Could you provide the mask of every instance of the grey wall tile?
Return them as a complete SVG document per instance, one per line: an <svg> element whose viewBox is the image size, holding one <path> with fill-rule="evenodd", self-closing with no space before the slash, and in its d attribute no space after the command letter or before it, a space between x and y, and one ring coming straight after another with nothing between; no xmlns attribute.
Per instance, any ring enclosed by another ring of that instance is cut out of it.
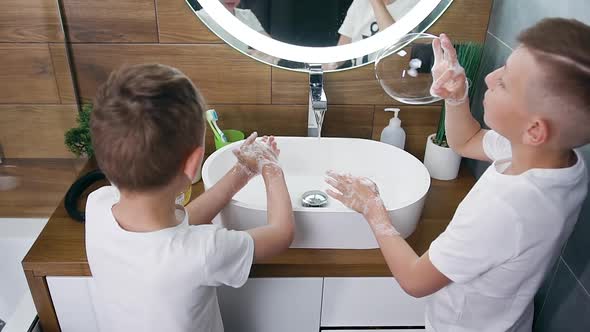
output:
<svg viewBox="0 0 590 332"><path fill-rule="evenodd" d="M472 106L472 112L474 116L480 123L483 127L487 127L483 121L483 113L484 115L483 103L484 95L487 90L487 87L484 80L487 75L494 70L504 65L512 50L505 45L495 37L488 33L486 39L481 62L479 71L476 81L471 83L475 84L475 89ZM480 177L490 164L490 163L472 160L469 160L465 162L476 178Z"/></svg>
<svg viewBox="0 0 590 332"><path fill-rule="evenodd" d="M484 115L483 103L484 95L487 90L487 87L485 83L485 77L494 70L504 65L512 50L509 48L496 38L488 33L486 39L478 75L475 84L474 100L472 106L472 112L475 118L483 125L483 113Z"/></svg>
<svg viewBox="0 0 590 332"><path fill-rule="evenodd" d="M494 3L488 31L498 37L512 48L516 47L516 36L523 30L533 25L540 20L549 16L570 18L574 18L584 22L590 22L590 0L569 0L565 1L547 0L495 0Z"/></svg>
<svg viewBox="0 0 590 332"><path fill-rule="evenodd" d="M558 267L559 266L560 258L558 257L557 261L553 266L545 277L545 278L534 298L534 312L535 322L539 317L539 315L546 301L547 295L549 291L551 285L555 278Z"/></svg>
<svg viewBox="0 0 590 332"><path fill-rule="evenodd" d="M537 332L570 331L590 331L590 297L578 282L567 266L560 260L555 279L550 287L546 302L543 308L535 322L533 330Z"/></svg>
<svg viewBox="0 0 590 332"><path fill-rule="evenodd" d="M486 162L477 160L469 159L465 159L465 164L471 172L472 175L478 180L481 176L487 169L491 164Z"/></svg>
<svg viewBox="0 0 590 332"><path fill-rule="evenodd" d="M590 291L590 194L585 201L577 223L568 241L563 254L564 259L585 288ZM590 144L581 149L586 161L586 165L590 166Z"/></svg>

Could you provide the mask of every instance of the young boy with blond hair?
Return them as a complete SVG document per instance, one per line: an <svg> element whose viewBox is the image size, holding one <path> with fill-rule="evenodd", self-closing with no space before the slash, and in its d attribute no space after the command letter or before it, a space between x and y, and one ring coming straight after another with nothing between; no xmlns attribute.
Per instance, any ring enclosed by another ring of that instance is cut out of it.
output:
<svg viewBox="0 0 590 332"><path fill-rule="evenodd" d="M426 330L440 332L483 331L531 331L533 315L533 298L577 221L588 188L588 176L583 157L578 148L590 142L590 27L574 20L560 19L546 19L521 33L518 39L520 45L510 56L504 66L489 74L485 80L488 89L484 98L485 122L491 129L482 129L470 112L465 73L458 63L455 51L449 38L443 34L433 44L435 64L432 70L434 81L430 92L445 99L447 112L445 121L448 142L453 149L465 157L493 162L459 206L447 229L432 243L428 251L419 257L392 225L375 184L364 178L330 172L326 181L334 188L329 194L365 216L373 231L392 274L407 293L416 297L429 295L426 312Z"/></svg>
<svg viewBox="0 0 590 332"><path fill-rule="evenodd" d="M223 328L216 293L216 286L225 285L240 287L246 282L253 261L275 255L288 248L293 238L293 212L283 174L278 162L279 151L272 137L257 141L255 132L235 152L238 160L233 168L215 185L184 207L175 204L175 197L186 189L199 170L204 156L205 104L200 94L188 78L175 68L156 64L125 67L112 73L97 95L91 117L91 131L96 161L113 186L100 188L88 197L86 212L86 247L88 260L93 279L91 295L100 331L189 331L222 332ZM267 195L268 225L246 231L233 231L211 224L212 220L237 192L256 174L262 175L267 191L272 189L273 195Z"/></svg>

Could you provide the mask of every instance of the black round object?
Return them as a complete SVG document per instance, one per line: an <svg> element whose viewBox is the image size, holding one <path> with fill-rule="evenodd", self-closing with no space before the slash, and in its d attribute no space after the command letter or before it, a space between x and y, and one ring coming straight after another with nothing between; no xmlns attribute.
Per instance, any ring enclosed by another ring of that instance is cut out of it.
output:
<svg viewBox="0 0 590 332"><path fill-rule="evenodd" d="M85 213L82 211L78 211L77 206L78 201L86 189L96 182L102 180L106 179L106 177L100 169L96 169L84 175L74 182L67 192L65 196L64 204L66 211L71 218L77 221L81 222L85 222Z"/></svg>

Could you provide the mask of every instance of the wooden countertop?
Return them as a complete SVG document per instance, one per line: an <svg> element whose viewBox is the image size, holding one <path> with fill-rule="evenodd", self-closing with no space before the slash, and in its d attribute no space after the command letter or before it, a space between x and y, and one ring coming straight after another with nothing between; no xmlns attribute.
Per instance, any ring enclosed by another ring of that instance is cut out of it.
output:
<svg viewBox="0 0 590 332"><path fill-rule="evenodd" d="M283 254L274 258L257 263L252 268L250 277L356 277L391 276L379 249L362 250L290 249ZM69 218L64 208L63 199L23 261L24 270L35 277L54 276L91 276L85 252L84 225ZM448 225L458 205L476 181L463 166L458 178L452 181L441 181L433 180L425 204L422 216L415 232L407 239L410 245L420 254L424 253L432 242ZM193 198L203 192L203 182L199 182L193 186ZM93 168L92 163L88 163L81 174Z"/></svg>
<svg viewBox="0 0 590 332"><path fill-rule="evenodd" d="M0 177L9 177L13 180L16 179L16 188L0 189L0 218L49 218L73 181L75 180L78 174L87 164L87 160L83 159L4 159L0 167Z"/></svg>

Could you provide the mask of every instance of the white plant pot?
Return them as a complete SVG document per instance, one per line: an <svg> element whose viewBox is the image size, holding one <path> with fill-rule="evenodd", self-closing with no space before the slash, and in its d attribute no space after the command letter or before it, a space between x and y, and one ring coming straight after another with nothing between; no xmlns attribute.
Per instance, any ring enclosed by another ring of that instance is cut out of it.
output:
<svg viewBox="0 0 590 332"><path fill-rule="evenodd" d="M435 134L431 134L427 139L425 152L424 163L432 178L439 180L451 180L457 177L460 166L461 156L454 152L451 148L447 148L436 145L432 140L435 136Z"/></svg>

